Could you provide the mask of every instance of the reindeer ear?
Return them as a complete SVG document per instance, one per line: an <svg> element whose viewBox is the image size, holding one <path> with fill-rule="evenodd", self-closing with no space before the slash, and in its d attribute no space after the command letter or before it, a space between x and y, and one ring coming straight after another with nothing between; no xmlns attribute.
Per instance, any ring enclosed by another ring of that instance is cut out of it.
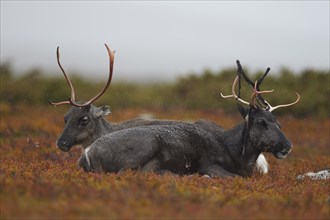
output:
<svg viewBox="0 0 330 220"><path fill-rule="evenodd" d="M102 107L95 108L94 115L99 118L100 117L104 117L110 114L111 113L110 108L107 104L106 106L102 106Z"/></svg>
<svg viewBox="0 0 330 220"><path fill-rule="evenodd" d="M248 117L249 109L245 108L240 104L237 104L238 108L238 109L240 113L244 120L245 118L246 120L247 115Z"/></svg>
<svg viewBox="0 0 330 220"><path fill-rule="evenodd" d="M245 118L246 123L249 125L250 125L249 122L251 119L255 117L256 112L260 110L259 106L250 105L249 109L246 111L248 112Z"/></svg>

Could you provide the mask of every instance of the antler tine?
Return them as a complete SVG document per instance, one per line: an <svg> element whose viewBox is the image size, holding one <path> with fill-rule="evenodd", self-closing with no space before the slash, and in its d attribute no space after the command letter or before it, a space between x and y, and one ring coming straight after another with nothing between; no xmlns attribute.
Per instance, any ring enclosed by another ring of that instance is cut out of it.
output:
<svg viewBox="0 0 330 220"><path fill-rule="evenodd" d="M258 81L260 80L258 80L254 83L253 94L252 92L251 103L254 107L255 105L254 100L257 99L259 98L257 97L261 97L261 99L266 103L264 104L268 106L269 105L261 96L261 94L270 93L271 93L275 90L269 90L259 91L258 88ZM264 78L263 76L262 80Z"/></svg>
<svg viewBox="0 0 330 220"><path fill-rule="evenodd" d="M270 71L270 67L269 66L266 70L266 71L261 78L257 80L256 85L257 92L258 91L260 91L260 86L262 82L269 72ZM261 95L258 95L256 98L260 105L261 104L266 106L268 105L267 103Z"/></svg>
<svg viewBox="0 0 330 220"><path fill-rule="evenodd" d="M238 59L236 62L238 67L237 71L238 79L238 84L239 82L238 89L238 97L241 97L241 86L242 88L241 83L241 75L242 75L239 70L240 70L239 65L240 67L240 63Z"/></svg>
<svg viewBox="0 0 330 220"><path fill-rule="evenodd" d="M48 100L48 103L54 106L57 106L67 104L71 104L71 102L69 101L64 101L55 103L50 100Z"/></svg>
<svg viewBox="0 0 330 220"><path fill-rule="evenodd" d="M109 58L109 75L108 80L105 86L101 92L91 99L85 103L83 104L78 104L74 102L70 99L71 104L77 107L82 107L90 105L93 102L99 98L104 94L111 82L113 73L114 56L114 52L105 44L105 46L107 50Z"/></svg>
<svg viewBox="0 0 330 220"><path fill-rule="evenodd" d="M248 78L241 65L239 60L236 61L238 69L238 73L239 75L243 75L243 77L247 83L251 86L252 90L254 90L255 84ZM266 71L260 79L258 79L257 84L257 91L261 90L259 89L260 85L264 79L267 75L270 70L269 66ZM256 97L256 99L260 105L267 105L263 97L259 94L257 94Z"/></svg>
<svg viewBox="0 0 330 220"><path fill-rule="evenodd" d="M67 75L65 71L60 62L60 56L59 47L57 47L57 61L60 68L69 86L71 91L71 95L69 99L69 101L65 101L54 103L49 100L50 101L48 101L51 105L56 106L67 104L75 103L75 92L72 84L71 81Z"/></svg>
<svg viewBox="0 0 330 220"><path fill-rule="evenodd" d="M59 47L57 47L57 61L60 68L63 74L64 75L69 86L71 91L71 95L70 100L75 101L75 92L72 84L71 81L67 75L65 71L60 62L60 56Z"/></svg>
<svg viewBox="0 0 330 220"><path fill-rule="evenodd" d="M245 101L236 95L235 90L236 85L239 78L239 76L236 76L236 77L233 83L232 88L232 94L230 95L223 95L221 92L221 97L224 98L234 98L241 103L246 105L250 105L250 103L246 101Z"/></svg>
<svg viewBox="0 0 330 220"><path fill-rule="evenodd" d="M262 102L266 107L267 105L266 110L267 110L271 112L276 109L283 107L287 107L295 104L300 100L300 96L297 92L297 97L296 101L293 102L288 104L280 105L274 107L272 106L265 100L263 98L261 95L256 96L256 98ZM266 71L261 78L257 80L255 90L262 93L269 93L273 91L275 90L269 91L259 91L260 89L259 87L263 80L267 75L270 70L269 66Z"/></svg>
<svg viewBox="0 0 330 220"><path fill-rule="evenodd" d="M243 75L243 77L247 83L251 86L252 90L254 87L254 83L248 78L243 69L241 65L239 60L236 61L236 62L238 69L238 74Z"/></svg>
<svg viewBox="0 0 330 220"><path fill-rule="evenodd" d="M298 102L300 99L300 95L296 92L297 97L296 101L292 102L293 103L279 105L275 106L274 107L270 105L266 100L265 102L267 103L268 107L268 109L266 109L270 112L271 112L279 108L291 106L297 103L298 103Z"/></svg>
<svg viewBox="0 0 330 220"><path fill-rule="evenodd" d="M297 98L294 102L287 104L275 106L274 107L269 104L261 95L261 94L270 93L274 91L275 90L270 90L260 91L260 86L262 82L269 72L270 68L268 67L262 77L260 78L254 83L248 78L243 69L238 59L236 62L237 63L238 71L238 76L243 75L243 77L248 84L252 87L253 91L251 99L251 105L255 105L254 102L255 98L257 100L259 104L265 105L267 110L271 112L279 108L291 106L297 103L300 99L300 94L296 93L298 97ZM233 90L233 95L224 96L221 94L223 98L227 98L231 97L238 98L234 92ZM247 101L242 100L245 102Z"/></svg>
<svg viewBox="0 0 330 220"><path fill-rule="evenodd" d="M259 91L259 87L262 82L269 72L270 71L270 67L269 66L266 70L266 71L261 78L257 80L257 88Z"/></svg>

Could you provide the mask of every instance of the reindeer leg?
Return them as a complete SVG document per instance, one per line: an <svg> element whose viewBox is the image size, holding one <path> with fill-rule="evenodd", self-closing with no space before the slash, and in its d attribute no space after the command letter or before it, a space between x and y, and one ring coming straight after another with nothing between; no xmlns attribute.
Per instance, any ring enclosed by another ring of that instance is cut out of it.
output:
<svg viewBox="0 0 330 220"><path fill-rule="evenodd" d="M156 172L160 170L160 168L159 161L157 159L153 158L145 164L141 169L142 172Z"/></svg>
<svg viewBox="0 0 330 220"><path fill-rule="evenodd" d="M224 168L217 164L213 164L209 166L206 169L199 172L202 175L207 175L213 178L214 177L227 177L231 176L232 177L237 176L239 175L230 172L224 169Z"/></svg>
<svg viewBox="0 0 330 220"><path fill-rule="evenodd" d="M180 175L173 172L169 170L163 169L159 171L158 174L161 175L169 174L173 176L180 176Z"/></svg>
<svg viewBox="0 0 330 220"><path fill-rule="evenodd" d="M160 175L169 174L174 175L178 175L168 170L164 169L160 169L160 163L158 159L154 158L152 159L144 165L141 169L142 172L154 172Z"/></svg>
<svg viewBox="0 0 330 220"><path fill-rule="evenodd" d="M92 167L91 169L90 163L88 163L85 155L82 155L78 161L78 166L82 168L84 168L82 169L86 172L92 172Z"/></svg>

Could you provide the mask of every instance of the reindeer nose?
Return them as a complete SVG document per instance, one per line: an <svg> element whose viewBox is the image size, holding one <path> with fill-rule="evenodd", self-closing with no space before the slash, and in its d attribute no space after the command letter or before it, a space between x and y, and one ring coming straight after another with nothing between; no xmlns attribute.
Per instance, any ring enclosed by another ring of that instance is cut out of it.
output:
<svg viewBox="0 0 330 220"><path fill-rule="evenodd" d="M286 146L287 149L291 150L293 146L293 145L289 140Z"/></svg>
<svg viewBox="0 0 330 220"><path fill-rule="evenodd" d="M70 150L70 147L66 144L69 143L65 140L61 140L63 141L57 141L56 145L57 147L58 148L62 151L66 152Z"/></svg>
<svg viewBox="0 0 330 220"><path fill-rule="evenodd" d="M66 146L67 142L66 140L58 140L56 143L57 148L62 148L60 147Z"/></svg>
<svg viewBox="0 0 330 220"><path fill-rule="evenodd" d="M291 151L291 150L293 146L293 144L288 140L287 139L285 145L284 143L284 148Z"/></svg>
<svg viewBox="0 0 330 220"><path fill-rule="evenodd" d="M289 141L287 141L285 145L284 146L284 147L281 151L282 154L287 154L285 155L289 154L292 150L293 144Z"/></svg>

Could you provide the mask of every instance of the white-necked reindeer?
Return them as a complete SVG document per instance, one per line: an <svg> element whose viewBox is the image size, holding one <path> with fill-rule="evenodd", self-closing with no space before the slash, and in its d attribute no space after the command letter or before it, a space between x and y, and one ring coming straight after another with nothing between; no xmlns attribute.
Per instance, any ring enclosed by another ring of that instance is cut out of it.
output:
<svg viewBox="0 0 330 220"><path fill-rule="evenodd" d="M251 176L253 171L256 167L257 160L262 152L271 152L276 158L281 159L285 158L291 151L292 145L288 139L284 136L276 119L270 112L280 107L284 107L292 105L299 101L299 94L296 101L290 104L273 107L262 98L261 94L273 92L271 91L260 91L258 88L263 78L254 83L252 97L250 102L245 101L235 94L235 87L239 79L240 75L235 78L232 88L232 94L227 96L221 95L225 98L233 98L243 105L248 105L248 109L240 111L245 120L234 128L227 131L219 130L219 132L203 128L195 124L178 122L174 124L154 125L135 127L117 131L108 134L101 137L88 146L79 161L80 166L86 171L93 171L116 172L126 169L137 169L145 171L163 172L168 171L179 174L190 174L198 172L202 175L208 175L212 177L220 177L240 175L244 177ZM255 102L256 99L263 100L267 106L264 108Z"/></svg>

